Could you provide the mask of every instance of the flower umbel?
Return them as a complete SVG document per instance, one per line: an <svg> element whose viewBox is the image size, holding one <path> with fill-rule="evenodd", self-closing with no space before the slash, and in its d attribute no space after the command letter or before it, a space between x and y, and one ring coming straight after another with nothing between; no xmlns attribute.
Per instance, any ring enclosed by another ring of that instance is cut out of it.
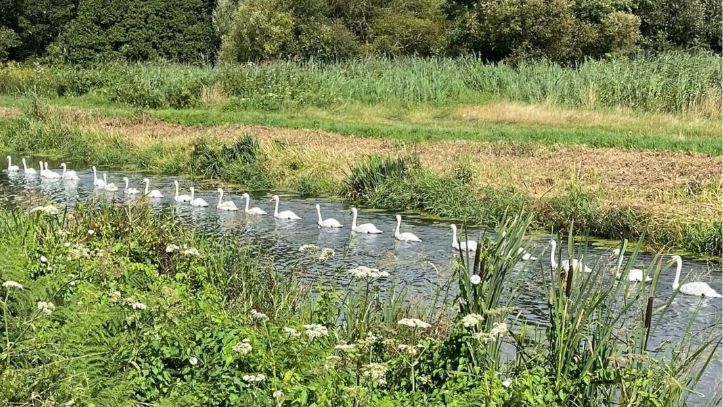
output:
<svg viewBox="0 0 723 407"><path fill-rule="evenodd" d="M37 303L37 307L40 312L46 315L51 315L54 310L55 310L55 306L52 302L38 301Z"/></svg>
<svg viewBox="0 0 723 407"><path fill-rule="evenodd" d="M398 325L402 325L414 328L426 329L431 327L432 326L428 323L423 321L415 318L405 318L398 321Z"/></svg>

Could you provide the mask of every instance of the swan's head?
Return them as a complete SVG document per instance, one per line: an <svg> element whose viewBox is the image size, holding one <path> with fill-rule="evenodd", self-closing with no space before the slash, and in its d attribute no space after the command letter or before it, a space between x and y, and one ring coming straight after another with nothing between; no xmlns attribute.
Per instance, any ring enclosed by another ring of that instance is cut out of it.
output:
<svg viewBox="0 0 723 407"><path fill-rule="evenodd" d="M248 193L243 193L242 196L243 198L250 199L250 197Z"/></svg>
<svg viewBox="0 0 723 407"><path fill-rule="evenodd" d="M176 186L180 185L179 184L177 180L174 180L174 185Z"/></svg>
<svg viewBox="0 0 723 407"><path fill-rule="evenodd" d="M145 183L149 183L149 179L148 178L144 178L143 181Z"/></svg>
<svg viewBox="0 0 723 407"><path fill-rule="evenodd" d="M195 189L192 185L189 189L192 193L196 190Z"/></svg>
<svg viewBox="0 0 723 407"><path fill-rule="evenodd" d="M682 264L682 260L681 256L677 255L673 255L675 256L672 256L670 262L669 260L669 264L675 264L681 262Z"/></svg>
<svg viewBox="0 0 723 407"><path fill-rule="evenodd" d="M66 163L61 163L60 166L62 168L66 168Z"/></svg>
<svg viewBox="0 0 723 407"><path fill-rule="evenodd" d="M7 158L6 159L9 161L11 160L11 156L9 155L5 157Z"/></svg>
<svg viewBox="0 0 723 407"><path fill-rule="evenodd" d="M620 255L621 252L620 248L616 248L612 251L612 255L616 257Z"/></svg>
<svg viewBox="0 0 723 407"><path fill-rule="evenodd" d="M401 215L397 214L395 217L397 221L401 221Z"/></svg>
<svg viewBox="0 0 723 407"><path fill-rule="evenodd" d="M123 181L127 181L130 180L126 177L123 177L122 179Z"/></svg>
<svg viewBox="0 0 723 407"><path fill-rule="evenodd" d="M454 231L458 230L457 229L456 225L454 224L450 224L450 228Z"/></svg>
<svg viewBox="0 0 723 407"><path fill-rule="evenodd" d="M357 208L353 207L350 209L351 213L356 214L357 214Z"/></svg>
<svg viewBox="0 0 723 407"><path fill-rule="evenodd" d="M320 210L320 206L321 205L317 204L315 206L317 210Z"/></svg>
<svg viewBox="0 0 723 407"><path fill-rule="evenodd" d="M279 196L277 195L273 195L270 200L271 201L279 201Z"/></svg>

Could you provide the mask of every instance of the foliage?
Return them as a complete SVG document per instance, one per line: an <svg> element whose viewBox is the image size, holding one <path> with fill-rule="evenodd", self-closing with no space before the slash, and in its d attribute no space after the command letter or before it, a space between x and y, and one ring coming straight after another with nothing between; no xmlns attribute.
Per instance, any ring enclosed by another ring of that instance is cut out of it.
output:
<svg viewBox="0 0 723 407"><path fill-rule="evenodd" d="M601 269L588 277L552 270L544 284L549 305L544 312L551 322L546 324L520 318L513 272L533 273L529 268L513 271L520 257L518 251L531 218L523 214L506 218L472 259L462 253L453 274L460 291L452 300L451 320L433 306L411 307L400 290L383 286L378 279L359 269L345 287L324 287L313 292L296 281L294 273L274 267L256 246L241 246L233 239L211 237L179 224L175 216L156 212L145 202L118 205L90 201L59 211L3 210L0 214L0 309L2 316L0 323L0 399L8 403L40 402L109 405L149 404L166 405L428 405L481 403L487 405L555 405L644 404L659 400L665 405L684 405L720 339L720 332L697 332L700 341L693 342L690 333L672 346L675 351L648 358L645 333L666 316L666 307L645 307L654 296L660 265L652 263L655 279L651 286L636 289L625 280L601 283L610 274ZM502 346L514 346L513 360L506 360L500 352ZM619 324L629 329L611 334ZM635 253L625 266L626 271L633 265Z"/></svg>

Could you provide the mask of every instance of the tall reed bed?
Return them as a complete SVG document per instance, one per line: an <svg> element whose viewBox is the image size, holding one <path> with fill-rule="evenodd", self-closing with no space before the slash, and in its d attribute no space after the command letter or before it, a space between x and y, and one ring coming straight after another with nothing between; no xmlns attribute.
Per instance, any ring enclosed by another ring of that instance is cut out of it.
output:
<svg viewBox="0 0 723 407"><path fill-rule="evenodd" d="M7 94L31 91L50 96L81 95L93 92L113 102L148 108L183 108L232 99L227 108L276 109L298 105L331 106L337 103L379 104L384 103L407 105L419 103L441 105L478 102L490 98L533 103L548 103L581 108L627 108L640 111L690 113L711 117L720 117L721 93L719 83L721 67L717 57L705 54L670 53L632 59L589 60L571 68L544 61L522 63L518 65L487 64L474 57L453 59L439 58L362 59L335 63L281 61L267 64L227 66L214 68L161 64L112 64L88 68L61 66L52 67L7 65L0 70L0 93Z"/></svg>
<svg viewBox="0 0 723 407"><path fill-rule="evenodd" d="M696 340L687 335L668 353L653 349L647 343L648 332L664 319L672 299L660 298L655 293L660 263L651 264L652 286L635 286L623 279L617 283L602 265L589 275L560 269L544 270L548 324L525 320L514 273L535 274L517 266L530 216L521 214L504 218L494 237L482 236L480 250L473 255L461 252L452 274L459 292L443 313L433 305L412 306L394 284L382 284L397 277L383 270L366 267L335 270L339 284L321 285L313 292L296 280L293 267L276 269L262 246L241 247L232 239L212 238L178 224L172 213L155 214L145 202L118 205L88 201L73 209L48 205L0 212L0 312L0 379L0 399L7 404L35 403L199 405L460 405L645 405L660 401L672 406L684 405L720 342L718 329L700 332ZM624 267L626 273L634 261L635 253ZM577 255L571 243L567 255Z"/></svg>

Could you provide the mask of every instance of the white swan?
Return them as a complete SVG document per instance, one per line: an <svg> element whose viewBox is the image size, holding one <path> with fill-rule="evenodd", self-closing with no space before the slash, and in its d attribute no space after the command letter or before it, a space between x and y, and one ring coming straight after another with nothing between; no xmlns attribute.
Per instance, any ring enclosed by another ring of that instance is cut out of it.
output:
<svg viewBox="0 0 723 407"><path fill-rule="evenodd" d="M67 170L67 168L66 163L61 163L62 171L61 178L65 180L71 181L75 181L79 180L79 177L78 177L76 172L72 170Z"/></svg>
<svg viewBox="0 0 723 407"><path fill-rule="evenodd" d="M577 259L572 259L572 269L578 271L582 270L586 273L592 272L592 269L586 265L581 261ZM550 240L551 252L551 266L556 269L559 265L555 259L555 255L557 244L556 240ZM566 271L570 271L570 262L567 260L562 260L561 265L562 269Z"/></svg>
<svg viewBox="0 0 723 407"><path fill-rule="evenodd" d="M273 195L270 201L275 201L274 217L279 219L292 220L300 220L301 218L293 212L289 210L278 212L279 202L280 200L278 195Z"/></svg>
<svg viewBox="0 0 723 407"><path fill-rule="evenodd" d="M398 214L396 217L397 223L395 231L394 236L397 240L408 242L421 242L421 239L414 234L409 232L400 233L400 228L402 217Z"/></svg>
<svg viewBox="0 0 723 407"><path fill-rule="evenodd" d="M138 189L129 187L129 180L127 177L123 177L123 180L125 184L124 193L127 195L136 195L140 193L140 191Z"/></svg>
<svg viewBox="0 0 723 407"><path fill-rule="evenodd" d="M119 188L113 183L108 183L107 180L107 175L104 171L103 176L103 181L105 182L105 186L104 189L109 192L115 192L119 190Z"/></svg>
<svg viewBox="0 0 723 407"><path fill-rule="evenodd" d="M176 202L190 202L192 198L191 197L191 196L186 194L180 195L179 194L179 184L177 180L174 180L175 190L175 196L174 198Z"/></svg>
<svg viewBox="0 0 723 407"><path fill-rule="evenodd" d="M209 206L207 202L204 199L200 198L194 198L195 191L194 187L190 187L190 193L191 191L190 199L191 197L190 204L191 206L198 207L205 207Z"/></svg>
<svg viewBox="0 0 723 407"><path fill-rule="evenodd" d="M94 179L93 184L96 187L101 188L101 189L105 187L105 181L97 177L96 167L94 166L92 166L93 176Z"/></svg>
<svg viewBox="0 0 723 407"><path fill-rule="evenodd" d="M144 194L147 196L151 198L163 198L163 194L158 190L157 189L151 190L149 193L149 186L150 182L148 178L144 178L143 180L145 184Z"/></svg>
<svg viewBox="0 0 723 407"><path fill-rule="evenodd" d="M452 230L453 234L452 239L452 246L454 249L466 251L477 251L477 242L473 240L469 240L460 242L457 239L457 228L455 224L451 224L450 226Z"/></svg>
<svg viewBox="0 0 723 407"><path fill-rule="evenodd" d="M628 273L628 282L651 282L652 278L648 276L644 276L644 271L640 269L634 268L636 269L630 269ZM618 280L622 278L623 270L621 270L624 255L621 255L621 252L619 248L617 248L613 251L613 255L619 257L617 265L614 271L616 272L615 276Z"/></svg>
<svg viewBox="0 0 723 407"><path fill-rule="evenodd" d="M8 173L14 172L18 172L19 171L19 167L16 165L12 165L12 159L10 155L6 156L6 157L8 164L7 169Z"/></svg>
<svg viewBox="0 0 723 407"><path fill-rule="evenodd" d="M352 224L351 229L353 232L367 234L381 234L382 231L376 228L373 224L369 223L358 225L356 224L357 218L357 208L353 207L351 208L352 216Z"/></svg>
<svg viewBox="0 0 723 407"><path fill-rule="evenodd" d="M34 168L30 167L27 167L25 158L22 158L23 170L25 175L31 175L33 176L37 174L37 172Z"/></svg>
<svg viewBox="0 0 723 407"><path fill-rule="evenodd" d="M518 254L522 254L521 259L524 261L536 261L538 258L534 256L530 253L525 250L525 249L521 247L519 248L518 249Z"/></svg>
<svg viewBox="0 0 723 407"><path fill-rule="evenodd" d="M344 226L339 222L333 218L322 219L320 208L320 204L316 204L316 208L318 217L318 221L317 223L319 228L341 228Z"/></svg>
<svg viewBox="0 0 723 407"><path fill-rule="evenodd" d="M46 177L46 171L44 167L44 165L42 161L39 161L39 166L40 168L39 175L44 178Z"/></svg>
<svg viewBox="0 0 723 407"><path fill-rule="evenodd" d="M59 179L62 177L57 172L49 170L48 168L48 164L46 161L44 164L45 172L44 170L45 176L45 178L56 180L54 179Z"/></svg>
<svg viewBox="0 0 723 407"><path fill-rule="evenodd" d="M692 282L681 285L679 285L679 281L682 268L682 258L676 255L672 257L671 262L676 262L676 273L674 281L672 285L673 290L679 290L680 293L691 296L714 298L721 298L721 295L706 283L702 282Z"/></svg>
<svg viewBox="0 0 723 407"><path fill-rule="evenodd" d="M249 208L249 205L250 197L248 193L244 193L242 196L245 200L245 213L249 214L262 215L266 215L267 213L263 210L258 207Z"/></svg>
<svg viewBox="0 0 723 407"><path fill-rule="evenodd" d="M217 208L221 210L232 211L234 211L239 210L238 209L234 202L230 200L228 201L222 201L224 191L222 188L218 188L219 197L218 199Z"/></svg>

